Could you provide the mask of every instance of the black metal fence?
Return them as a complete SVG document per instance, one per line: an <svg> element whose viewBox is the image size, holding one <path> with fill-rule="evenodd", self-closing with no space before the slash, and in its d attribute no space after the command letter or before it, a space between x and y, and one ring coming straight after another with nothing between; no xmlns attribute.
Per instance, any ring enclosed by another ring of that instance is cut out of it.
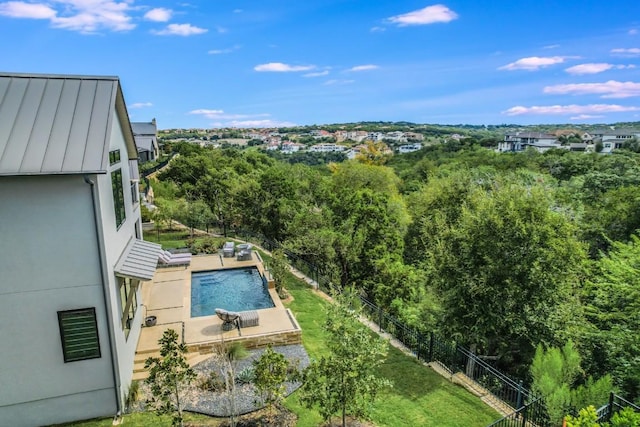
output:
<svg viewBox="0 0 640 427"><path fill-rule="evenodd" d="M544 403L540 397L526 404L510 414L492 423L487 427L552 427L552 425L547 414Z"/></svg>
<svg viewBox="0 0 640 427"><path fill-rule="evenodd" d="M597 422L599 423L606 422L610 421L614 414L628 407L632 408L635 412L640 412L640 407L627 400L620 396L614 393L610 394L609 402L597 409L597 416L598 414Z"/></svg>

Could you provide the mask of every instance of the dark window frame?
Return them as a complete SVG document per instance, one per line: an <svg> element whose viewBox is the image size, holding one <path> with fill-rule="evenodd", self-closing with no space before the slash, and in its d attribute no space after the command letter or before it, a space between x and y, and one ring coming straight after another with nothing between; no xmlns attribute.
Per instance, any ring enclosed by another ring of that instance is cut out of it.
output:
<svg viewBox="0 0 640 427"><path fill-rule="evenodd" d="M121 158L119 149L115 149L117 150L110 151L109 154L109 161L110 165L113 165L120 162Z"/></svg>
<svg viewBox="0 0 640 427"><path fill-rule="evenodd" d="M99 334L95 309L94 307L80 309L57 311L64 362L67 363L77 361L101 358L101 352ZM73 319L73 315L90 315L93 321L91 335L90 339L95 341L92 351L86 349L82 350L70 350L71 344L70 342L73 331L65 327L64 322L66 320Z"/></svg>
<svg viewBox="0 0 640 427"><path fill-rule="evenodd" d="M125 222L126 218L126 209L124 193L123 186L123 178L121 169L117 169L111 172L112 184L114 207L116 226L118 228Z"/></svg>

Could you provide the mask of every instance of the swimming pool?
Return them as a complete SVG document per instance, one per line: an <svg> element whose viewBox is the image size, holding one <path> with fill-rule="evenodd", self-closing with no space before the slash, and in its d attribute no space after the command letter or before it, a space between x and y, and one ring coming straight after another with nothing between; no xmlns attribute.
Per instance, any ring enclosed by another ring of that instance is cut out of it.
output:
<svg viewBox="0 0 640 427"><path fill-rule="evenodd" d="M256 267L247 268L211 271L192 273L191 288L191 317L207 316L215 314L215 309L220 308L230 311L243 311L275 307L268 291L267 286Z"/></svg>

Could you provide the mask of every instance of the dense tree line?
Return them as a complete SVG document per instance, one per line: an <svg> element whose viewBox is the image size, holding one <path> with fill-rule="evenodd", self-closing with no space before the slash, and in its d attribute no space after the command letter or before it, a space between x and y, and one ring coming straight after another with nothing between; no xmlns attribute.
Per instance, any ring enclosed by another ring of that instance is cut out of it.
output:
<svg viewBox="0 0 640 427"><path fill-rule="evenodd" d="M500 367L525 378L538 346L562 348L570 340L580 353L584 370L595 377L610 373L617 389L633 400L640 397L640 241L635 233L640 226L640 154L623 150L610 156L562 151L499 154L471 142L448 146L435 146L394 158L384 165L367 163L365 159L315 166L285 163L256 151L219 150L183 145L178 148L181 154L155 185L160 214L196 224L204 222L225 229L242 228L263 234L314 265L341 287L352 286L408 324L425 331L437 331L493 359Z"/></svg>

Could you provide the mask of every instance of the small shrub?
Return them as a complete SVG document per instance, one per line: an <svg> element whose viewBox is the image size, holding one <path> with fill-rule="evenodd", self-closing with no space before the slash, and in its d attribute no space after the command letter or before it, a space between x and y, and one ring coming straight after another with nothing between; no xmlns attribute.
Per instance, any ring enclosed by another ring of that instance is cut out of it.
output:
<svg viewBox="0 0 640 427"><path fill-rule="evenodd" d="M250 384L254 381L255 377L255 369L251 366L245 368L238 373L236 377L236 383L241 384Z"/></svg>
<svg viewBox="0 0 640 427"><path fill-rule="evenodd" d="M205 238L191 239L188 240L188 244L192 253L197 254L216 254L222 245L222 240L218 238L212 237L203 237Z"/></svg>
<svg viewBox="0 0 640 427"><path fill-rule="evenodd" d="M130 409L133 404L138 400L140 392L139 383L138 381L134 380L133 380L130 385L127 394L125 402L125 406L127 410Z"/></svg>
<svg viewBox="0 0 640 427"><path fill-rule="evenodd" d="M611 427L636 427L640 426L640 413L636 412L631 408L628 407L613 415L611 422Z"/></svg>
<svg viewBox="0 0 640 427"><path fill-rule="evenodd" d="M225 390L225 385L223 380L217 372L212 371L207 375L203 375L199 377L198 383L198 387L204 391L217 392L221 392Z"/></svg>

